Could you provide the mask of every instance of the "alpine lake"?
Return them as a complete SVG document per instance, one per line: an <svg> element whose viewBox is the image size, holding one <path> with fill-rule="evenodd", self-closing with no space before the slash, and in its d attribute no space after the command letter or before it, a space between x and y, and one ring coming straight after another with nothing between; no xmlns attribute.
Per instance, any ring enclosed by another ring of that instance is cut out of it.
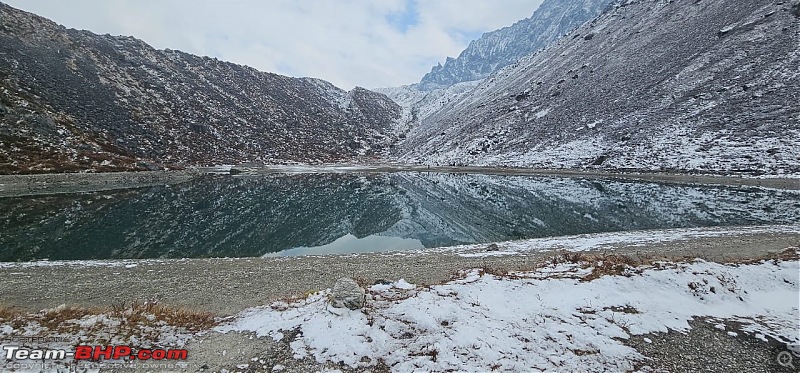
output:
<svg viewBox="0 0 800 373"><path fill-rule="evenodd" d="M344 172L340 173L293 173L250 176L204 175L180 184L108 191L0 198L0 262L38 260L86 260L91 259L243 257L339 254L404 250L589 233L672 228L774 224L795 224L800 221L800 191L747 187L700 185L592 178L408 172L381 173Z"/></svg>

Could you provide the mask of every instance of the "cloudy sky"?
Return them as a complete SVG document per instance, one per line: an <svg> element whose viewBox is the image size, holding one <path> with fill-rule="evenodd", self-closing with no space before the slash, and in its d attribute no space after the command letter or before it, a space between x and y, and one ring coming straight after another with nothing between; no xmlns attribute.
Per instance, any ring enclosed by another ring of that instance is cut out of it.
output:
<svg viewBox="0 0 800 373"><path fill-rule="evenodd" d="M160 49L169 48L252 66L260 70L295 76L310 76L324 79L348 90L356 85L370 88L402 85L416 82L438 62L444 62L445 56L456 56L474 39L484 32L510 25L516 21L530 16L543 0L112 0L2 0L9 5L44 16L68 27L89 30L99 34L130 35L139 38Z"/></svg>

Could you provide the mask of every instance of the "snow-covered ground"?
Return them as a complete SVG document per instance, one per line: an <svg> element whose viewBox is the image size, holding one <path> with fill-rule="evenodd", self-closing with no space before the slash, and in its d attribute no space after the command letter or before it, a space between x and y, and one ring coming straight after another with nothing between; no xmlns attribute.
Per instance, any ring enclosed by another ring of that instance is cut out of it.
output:
<svg viewBox="0 0 800 373"><path fill-rule="evenodd" d="M328 306L329 291L320 292L294 304L280 303L247 311L217 331L251 331L280 340L286 332L300 330L291 346L296 358L311 356L319 362L343 362L350 367L371 366L381 360L395 371L626 371L642 366L644 356L622 342L632 335L690 329L688 321L701 315L715 321L730 320L744 325L732 333L746 333L764 340L771 338L787 344L800 344L798 333L798 261L764 261L754 264L725 265L698 261L683 263L655 263L592 279L593 265L567 262L544 265L534 270L499 276L475 270L463 274L462 278L437 286L418 287L401 280L395 283L374 285L367 292L367 307L362 310L337 309Z"/></svg>
<svg viewBox="0 0 800 373"><path fill-rule="evenodd" d="M128 368L135 367L137 362L126 359L97 361L77 360L70 356L56 359L7 359L8 354L15 349L42 349L46 351L61 350L74 353L76 346L132 346L137 349L162 349L169 350L183 348L189 340L198 336L203 326L194 324L191 320L184 325L177 325L176 319L189 318L180 312L160 307L154 303L150 305L146 304L133 307L123 308L102 312L96 309L75 308L64 305L36 313L14 317L9 315L9 309L0 308L0 372L35 373L48 373L75 372L90 373L99 372L101 368L124 367ZM184 369L187 365L182 359L168 362L177 369ZM151 360L154 366L163 361ZM149 362L144 362L140 367L147 366Z"/></svg>
<svg viewBox="0 0 800 373"><path fill-rule="evenodd" d="M703 228L666 231L659 235L656 231L588 235L497 243L497 251L486 251L485 244L437 249L467 255L513 255L528 250L568 249L550 259L516 273L487 268L462 272L446 283L430 286L417 286L402 280L367 287L367 306L361 310L336 309L329 305L330 290L320 291L294 303L280 302L246 310L213 329L221 333L247 331L279 341L291 335L290 349L294 357L364 368L385 362L394 371L613 371L646 370L647 358L624 341L632 336L672 330L685 331L691 328L689 321L700 317L734 337L741 334L786 344L788 349L800 345L798 319L800 300L800 265L797 247L772 260L723 264L702 261L676 262L652 261L636 266L618 256L590 256L584 250L639 243L643 236L651 236L647 243L664 242L714 236L732 236L741 231ZM137 317L136 312L70 312L62 306L27 316L24 322L4 320L0 323L0 348L21 337L59 338L46 347L70 349L77 344L114 344L148 348L189 348L190 357L199 351L186 344L206 332L162 321L165 312L155 307L152 316ZM55 372L70 367L71 360L49 362L45 370L38 361L0 361L0 371L11 364L15 371ZM797 232L794 226L748 227L747 232ZM154 261L93 262L95 266L115 265L123 270ZM36 262L30 265L75 265L79 262ZM176 362L178 370L190 369L196 361ZM67 315L53 324L54 315ZM415 255L400 252L390 255Z"/></svg>

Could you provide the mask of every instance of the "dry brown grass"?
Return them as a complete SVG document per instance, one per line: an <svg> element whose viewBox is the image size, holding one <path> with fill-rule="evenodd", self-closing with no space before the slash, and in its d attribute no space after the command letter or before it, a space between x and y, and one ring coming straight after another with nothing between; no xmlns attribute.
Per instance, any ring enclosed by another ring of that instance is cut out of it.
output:
<svg viewBox="0 0 800 373"><path fill-rule="evenodd" d="M0 305L0 324L6 324L11 326L14 328L19 328L25 325L26 323L24 319L25 312L18 308L12 306L8 306Z"/></svg>
<svg viewBox="0 0 800 373"><path fill-rule="evenodd" d="M209 329L218 324L219 320L211 313L192 310L184 308L161 305L155 302L143 302L141 303L119 304L108 307L90 307L62 306L34 313L28 313L13 307L0 307L0 323L8 324L17 329L30 325L37 324L51 332L62 333L75 333L83 330L87 335L104 328L114 328L113 334L123 336L139 335L144 329L159 329L165 325L183 329L189 332L195 332ZM118 326L110 327L101 323L91 326L82 326L74 322L93 316L102 316L119 322Z"/></svg>
<svg viewBox="0 0 800 373"><path fill-rule="evenodd" d="M555 266L561 264L575 264L582 268L593 268L592 273L581 278L582 281L590 281L606 275L631 275L640 271L636 267L657 263L649 258L634 258L630 256L614 254L588 254L580 252L570 252L564 251L556 254L540 262L511 268L493 266L485 263L477 268L479 276L490 275L506 279L515 279L526 278L525 272L534 272L546 266ZM469 271L461 270L452 273L447 280L441 282L441 284L465 278Z"/></svg>
<svg viewBox="0 0 800 373"><path fill-rule="evenodd" d="M134 324L159 323L180 327L193 332L209 329L218 324L217 319L212 313L162 305L152 301L143 303L119 304L111 307L110 317L120 318L123 322ZM153 318L149 317L151 314Z"/></svg>
<svg viewBox="0 0 800 373"><path fill-rule="evenodd" d="M494 267L487 265L489 264L485 264L481 267L477 269L480 276L486 275L487 274L496 276L504 278L515 277L515 276L510 275L510 271L506 268L500 267Z"/></svg>
<svg viewBox="0 0 800 373"><path fill-rule="evenodd" d="M0 321L6 321L11 320L24 313L21 309L11 306L0 305Z"/></svg>
<svg viewBox="0 0 800 373"><path fill-rule="evenodd" d="M488 274L503 278L517 279L524 277L518 274L526 272L534 272L546 266L555 266L561 264L573 264L577 265L581 268L592 268L592 273L582 277L580 281L590 281L606 275L631 275L639 271L637 268L642 265L649 265L655 262L648 258L633 258L632 256L613 254L588 254L580 252L570 252L564 251L556 254L540 262L522 267L511 269L486 265L478 268L480 275ZM462 278L464 272L465 271L457 272Z"/></svg>
<svg viewBox="0 0 800 373"><path fill-rule="evenodd" d="M800 260L800 247L789 247L779 252L771 253L754 258L739 258L731 260L727 260L726 264L743 265L760 263L766 261L795 261Z"/></svg>
<svg viewBox="0 0 800 373"><path fill-rule="evenodd" d="M468 271L466 270L454 270L448 274L447 278L439 282L439 286L453 281L462 280L466 278Z"/></svg>
<svg viewBox="0 0 800 373"><path fill-rule="evenodd" d="M310 297L324 292L324 290L309 290L302 293L296 292L271 298L268 302L271 309L279 311L283 311L300 306L302 301L306 300Z"/></svg>
<svg viewBox="0 0 800 373"><path fill-rule="evenodd" d="M46 310L35 314L31 314L26 317L29 321L34 321L38 323L42 326L50 330L56 330L62 332L75 332L79 327L73 323L67 323L71 320L79 320L87 316L99 315L104 313L102 309L96 308L62 307Z"/></svg>
<svg viewBox="0 0 800 373"><path fill-rule="evenodd" d="M579 264L586 261L591 260L589 256L581 252L563 252L556 255L551 258L550 261L553 265L564 263L568 263Z"/></svg>
<svg viewBox="0 0 800 373"><path fill-rule="evenodd" d="M631 275L638 272L637 267L641 264L629 256L612 254L610 255L605 255L590 257L580 264L585 267L592 267L592 272L582 278L581 281L589 281L608 275Z"/></svg>
<svg viewBox="0 0 800 373"><path fill-rule="evenodd" d="M791 260L800 260L800 247L788 247L779 253L773 254L771 259L784 260L788 261Z"/></svg>
<svg viewBox="0 0 800 373"><path fill-rule="evenodd" d="M677 263L689 263L698 258L690 256L665 256L657 257L648 255L634 254L637 256L614 254L588 254L577 252L562 252L550 258L549 263L555 265L565 263L577 264L584 268L592 268L592 272L581 279L581 281L590 281L608 275L619 275L630 276L641 272L644 266L651 266L657 269L672 267ZM796 247L789 247L782 251L768 254L753 258L745 258L723 261L727 264L740 265L761 263L767 261L793 261L800 260L800 249Z"/></svg>

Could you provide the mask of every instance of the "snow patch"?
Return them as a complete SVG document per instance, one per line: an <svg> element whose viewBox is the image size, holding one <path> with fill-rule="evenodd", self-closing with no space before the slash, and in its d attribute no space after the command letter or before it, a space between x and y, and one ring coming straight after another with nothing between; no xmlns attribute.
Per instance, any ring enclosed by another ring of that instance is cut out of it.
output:
<svg viewBox="0 0 800 373"><path fill-rule="evenodd" d="M299 328L301 332L291 346L296 356L312 356L318 361L342 362L351 367L370 366L380 359L397 371L490 371L573 370L588 371L629 371L644 357L620 341L634 335L671 330L686 331L691 327L688 322L699 315L745 323L742 332L767 336L784 343L798 343L798 262L763 262L759 264L734 266L696 261L689 263L666 263L659 269L641 266L640 273L629 276L606 276L590 281L580 281L585 274L577 265L565 264L503 278L472 271L463 278L443 285L405 290L406 286L370 288L370 309L340 312L337 316L329 311L325 294L318 294L282 310L264 307L245 311L229 324L219 327L217 331L255 331L260 337L282 335L281 331Z"/></svg>

